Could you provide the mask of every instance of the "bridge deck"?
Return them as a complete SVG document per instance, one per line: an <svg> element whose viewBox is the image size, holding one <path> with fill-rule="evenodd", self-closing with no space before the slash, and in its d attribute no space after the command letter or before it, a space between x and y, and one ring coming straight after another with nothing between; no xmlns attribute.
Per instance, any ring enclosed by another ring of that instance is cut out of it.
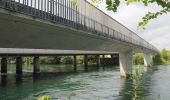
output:
<svg viewBox="0 0 170 100"><path fill-rule="evenodd" d="M137 40L130 36L121 33L93 19L86 15L83 15L82 12L79 12L77 7L74 7L70 0L66 3L62 1L62 2L55 0L50 0L50 2L46 2L46 0L39 2L37 0L33 0L34 3L29 2L29 0L24 1L16 0L0 0L1 14L0 18L1 24L1 29L4 30L2 34L4 37L0 39L1 43L0 44L1 48L20 48L43 49L49 49L70 50L103 51L113 51L117 52L122 51L126 51L127 49L131 49L135 48L140 49L146 49L156 51L158 50L140 37L141 40ZM48 21L54 26L59 24L60 26L55 29L48 25L43 25ZM10 34L13 39L9 40L7 39ZM6 27L13 28L9 30L3 28L8 28ZM42 23L33 22L38 20ZM23 40L23 37L29 38ZM24 29L18 28L20 27L24 27ZM31 26L36 25L34 28ZM5 8L7 10L1 10ZM29 19L28 16L32 16ZM40 38L34 38L38 36ZM76 46L70 46L74 44ZM82 33L78 35L77 33ZM53 36L50 34L55 34ZM16 14L20 13L21 15ZM23 15L27 15L26 17ZM70 32L70 28L72 28ZM5 45L2 43L6 43ZM56 5L53 4L56 3ZM66 9L63 8L66 7Z"/></svg>
<svg viewBox="0 0 170 100"><path fill-rule="evenodd" d="M18 49L12 48L0 48L0 56L36 56L34 55L39 56L45 56L49 55L47 56L53 55L51 56L58 55L87 55L85 54L92 55L102 54L100 55L105 54L110 54L108 55L112 54L114 54L117 52L106 52L102 51L104 52L100 51L89 51L73 50L54 50L50 49L52 50L47 49L49 50L45 49L22 49L16 48Z"/></svg>

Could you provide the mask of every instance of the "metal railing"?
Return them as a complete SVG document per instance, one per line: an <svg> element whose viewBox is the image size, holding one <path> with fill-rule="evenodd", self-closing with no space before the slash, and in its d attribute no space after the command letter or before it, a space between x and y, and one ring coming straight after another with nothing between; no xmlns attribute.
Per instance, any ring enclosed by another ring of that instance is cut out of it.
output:
<svg viewBox="0 0 170 100"><path fill-rule="evenodd" d="M126 42L139 46L143 48L149 49L155 51L159 51L154 46L150 44L139 36L117 22L109 16L104 13L100 10L95 7L85 0L76 0L77 4L76 4L70 0L0 0L0 6L1 8L20 13L32 16L32 17L47 20L53 23L59 24L63 24L77 29L86 31L108 38L112 39ZM120 32L117 28L116 30L114 25L111 24L116 23L115 25L122 30L124 30L124 32ZM88 7L92 7L93 11L88 11Z"/></svg>

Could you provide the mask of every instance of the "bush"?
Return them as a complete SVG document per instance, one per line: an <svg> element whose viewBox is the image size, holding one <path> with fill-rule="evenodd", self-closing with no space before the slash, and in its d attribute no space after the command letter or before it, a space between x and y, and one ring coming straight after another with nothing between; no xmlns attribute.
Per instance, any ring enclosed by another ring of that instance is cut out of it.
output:
<svg viewBox="0 0 170 100"><path fill-rule="evenodd" d="M165 64L165 61L162 57L160 53L158 54L155 56L154 56L152 60L153 60L153 63L154 65L158 65Z"/></svg>
<svg viewBox="0 0 170 100"><path fill-rule="evenodd" d="M65 57L61 57L61 62L64 64L73 64L73 62L72 57L68 56L63 56Z"/></svg>
<svg viewBox="0 0 170 100"><path fill-rule="evenodd" d="M144 64L144 60L142 59L144 59L144 55L141 53L135 53L137 54L133 55L133 61L135 65L143 65Z"/></svg>
<svg viewBox="0 0 170 100"><path fill-rule="evenodd" d="M79 64L83 64L84 60L84 57L82 56L77 56L77 63Z"/></svg>
<svg viewBox="0 0 170 100"><path fill-rule="evenodd" d="M41 57L40 61L42 65L43 64L60 64L61 63L60 59L62 58L60 57L56 56L58 57Z"/></svg>

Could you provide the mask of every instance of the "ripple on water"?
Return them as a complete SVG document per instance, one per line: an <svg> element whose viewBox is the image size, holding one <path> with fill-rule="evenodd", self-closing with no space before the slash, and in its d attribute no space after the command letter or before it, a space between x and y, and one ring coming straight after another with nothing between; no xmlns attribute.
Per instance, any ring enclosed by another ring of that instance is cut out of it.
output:
<svg viewBox="0 0 170 100"><path fill-rule="evenodd" d="M74 74L73 73L60 75L58 74L51 74L45 73L41 77L37 78L35 78L30 75L26 75L22 77L9 76L5 78L0 77L0 100L35 100L37 97L45 95L49 95L56 99L61 100L68 100L68 98L71 93L75 93L77 95L73 97L72 96L72 100L121 100L127 100L125 95L124 94L128 91L132 89L133 89L132 82L133 81L127 81L123 79L121 79L119 74L119 70L114 68L108 69L108 71L107 68L103 71L103 70L84 73L80 73ZM146 97L146 100L154 100L160 93L161 100L169 100L166 98L170 98L170 88L169 86L170 82L169 77L170 79L170 66L158 66L154 68L154 69L147 73L145 79L142 84L145 88L140 90L141 94L141 96Z"/></svg>

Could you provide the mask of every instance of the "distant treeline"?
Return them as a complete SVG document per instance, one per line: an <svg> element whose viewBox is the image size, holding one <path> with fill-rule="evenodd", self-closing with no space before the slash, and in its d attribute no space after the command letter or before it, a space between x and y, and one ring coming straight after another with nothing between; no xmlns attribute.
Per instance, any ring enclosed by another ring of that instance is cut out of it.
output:
<svg viewBox="0 0 170 100"><path fill-rule="evenodd" d="M40 63L43 64L73 64L73 56L43 56L45 57L40 57ZM170 51L165 49L161 50L156 56L152 56L152 61L151 63L155 65L168 64L170 64ZM137 54L133 55L133 61L135 65L143 65L144 63L144 54L142 53L135 53ZM26 64L32 64L33 62L33 57L23 57L23 63ZM88 58L88 62L92 64L95 64L97 59L95 58L98 56L93 55L89 55ZM79 64L83 64L84 56L77 56L77 63ZM14 57L9 57L8 59L8 63L14 64L16 62L16 58ZM108 55L105 55L105 57L108 57ZM102 54L101 57L102 59Z"/></svg>
<svg viewBox="0 0 170 100"><path fill-rule="evenodd" d="M73 64L73 56L42 56L44 57L40 57L40 63L43 64ZM89 55L88 58L88 62L91 64L95 64L97 59L96 60L97 56L93 55ZM33 62L33 57L23 57L22 60L23 58L23 63L26 64L32 64ZM77 56L77 60L76 58L78 64L83 64L84 60L84 56ZM8 63L11 64L15 64L16 60L16 58L14 57L8 57ZM107 57L106 55L105 57Z"/></svg>
<svg viewBox="0 0 170 100"><path fill-rule="evenodd" d="M152 59L151 64L155 65L170 64L170 51L165 49L162 49L156 56L152 56ZM138 53L133 56L133 60L134 64L138 65L142 65L144 63L143 58L144 58L144 54L142 53Z"/></svg>

